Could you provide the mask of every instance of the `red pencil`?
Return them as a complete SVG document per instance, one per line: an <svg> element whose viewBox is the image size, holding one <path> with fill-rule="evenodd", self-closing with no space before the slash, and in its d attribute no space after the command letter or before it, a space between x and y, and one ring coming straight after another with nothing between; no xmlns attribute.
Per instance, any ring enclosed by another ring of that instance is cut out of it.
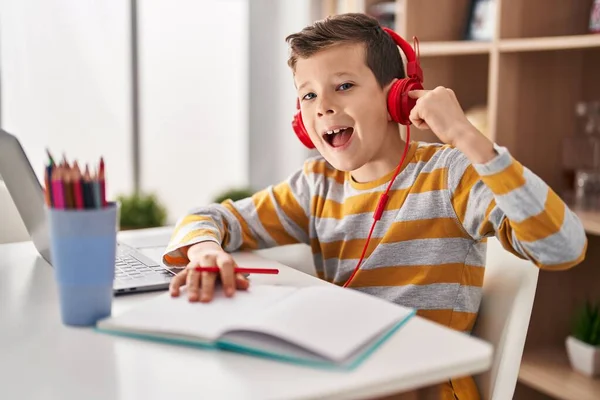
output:
<svg viewBox="0 0 600 400"><path fill-rule="evenodd" d="M102 207L106 207L107 205L105 189L105 164L103 158L104 157L101 157L100 162L98 178L99 179L100 191L101 205Z"/></svg>
<svg viewBox="0 0 600 400"><path fill-rule="evenodd" d="M74 162L72 175L73 185L73 190L75 206L76 209L84 209L83 185L82 180L82 176L80 168L76 160Z"/></svg>
<svg viewBox="0 0 600 400"><path fill-rule="evenodd" d="M278 274L280 270L271 268L248 268L238 267L233 269L235 273L245 273L266 274ZM195 267L195 270L199 272L219 272L221 268L212 266L210 267Z"/></svg>

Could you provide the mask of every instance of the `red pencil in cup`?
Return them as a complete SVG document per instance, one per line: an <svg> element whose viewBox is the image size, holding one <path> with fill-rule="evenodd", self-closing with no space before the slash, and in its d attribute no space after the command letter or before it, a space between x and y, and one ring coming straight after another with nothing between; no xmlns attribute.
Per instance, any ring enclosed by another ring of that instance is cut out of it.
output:
<svg viewBox="0 0 600 400"><path fill-rule="evenodd" d="M235 273L266 274L278 274L280 270L272 268L251 268L237 267L233 269ZM219 272L220 268L216 266L207 266L205 267L195 267L195 271L202 272Z"/></svg>
<svg viewBox="0 0 600 400"><path fill-rule="evenodd" d="M107 205L105 187L105 164L103 158L101 156L100 163L98 177L99 184L100 188L100 193L101 205L102 207L106 207Z"/></svg>
<svg viewBox="0 0 600 400"><path fill-rule="evenodd" d="M82 176L80 168L76 160L74 162L72 175L73 191L75 207L77 209L84 209L85 207L84 201L83 192Z"/></svg>

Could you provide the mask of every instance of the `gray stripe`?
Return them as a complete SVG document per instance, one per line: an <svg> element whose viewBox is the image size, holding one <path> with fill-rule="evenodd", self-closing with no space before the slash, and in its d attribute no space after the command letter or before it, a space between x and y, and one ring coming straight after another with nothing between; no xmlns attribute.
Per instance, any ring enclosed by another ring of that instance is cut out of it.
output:
<svg viewBox="0 0 600 400"><path fill-rule="evenodd" d="M473 242L469 239L461 238L437 238L433 239L421 239L392 243L379 244L371 256L363 260L362 269L373 269L384 266L405 265L435 265L451 263L464 263L467 253ZM335 257L324 260L324 271L331 271L340 270L345 271L352 271L357 263L358 259L339 259ZM474 258L472 264L477 265L483 264L484 260L481 260L478 264Z"/></svg>
<svg viewBox="0 0 600 400"><path fill-rule="evenodd" d="M549 188L539 177L535 175L528 169L524 169L524 176L526 184L506 194L502 195L496 196L496 201L499 207L503 209L505 213L509 216L510 220L516 222L521 222L529 217L537 215L544 211L549 189Z"/></svg>
<svg viewBox="0 0 600 400"><path fill-rule="evenodd" d="M464 286L457 284L436 284L426 285L412 285L384 287L371 287L353 288L356 290L373 295L404 306L419 309L437 310L442 309L451 309L462 312L468 312L477 313L481 298L481 289L476 287Z"/></svg>
<svg viewBox="0 0 600 400"><path fill-rule="evenodd" d="M322 243L328 243L343 240L362 239L366 238L373 222L373 213L360 213L362 214L347 215L344 219L340 220L332 218L314 218L315 226L318 232L320 232L319 241ZM382 237L388 230L396 218L399 210L390 210L383 213L381 218L377 223L372 236L373 238Z"/></svg>
<svg viewBox="0 0 600 400"><path fill-rule="evenodd" d="M457 150L449 156L449 158L448 179L448 188L452 197L454 197L454 193L467 168L472 164L464 154Z"/></svg>
<svg viewBox="0 0 600 400"><path fill-rule="evenodd" d="M252 198L245 198L233 203L235 207L241 215L245 218L247 225L252 233L252 234L257 240L259 248L266 248L273 247L277 245L276 241L269 234L260 221L257 210L255 206ZM241 225L239 234L241 237Z"/></svg>
<svg viewBox="0 0 600 400"><path fill-rule="evenodd" d="M502 147L494 144L494 148L498 154L496 157L487 163L483 164L474 164L474 167L478 174L482 176L498 173L509 167L513 161L512 157L508 151L506 147Z"/></svg>
<svg viewBox="0 0 600 400"><path fill-rule="evenodd" d="M448 194L446 190L436 190L422 193L412 193L408 195L402 207L403 214L399 215L399 220L405 221L409 221L421 219L442 218L455 218L456 216L452 207L448 200Z"/></svg>
<svg viewBox="0 0 600 400"><path fill-rule="evenodd" d="M483 267L485 264L487 249L487 242L474 242L470 250L467 255L465 260L465 264L472 266L479 266Z"/></svg>
<svg viewBox="0 0 600 400"><path fill-rule="evenodd" d="M409 194L401 209L384 211L373 232L373 237L382 237L388 230L394 221L410 221L439 218L455 218L455 213L447 200L445 191L432 191L423 193ZM318 238L324 243L342 240L366 239L371 228L373 212L346 215L342 220L331 218L314 218L317 231L323 234Z"/></svg>
<svg viewBox="0 0 600 400"><path fill-rule="evenodd" d="M296 201L302 208L307 218L310 217L311 188L306 176L304 174L302 170L300 170L289 178L287 182L290 188L291 192L294 197Z"/></svg>
<svg viewBox="0 0 600 400"><path fill-rule="evenodd" d="M286 215L280 204L277 203L274 195L273 188L269 186L268 191L270 198L274 205L277 216L282 226L287 233L298 241L302 243L308 244L308 233L303 231L299 226Z"/></svg>
<svg viewBox="0 0 600 400"><path fill-rule="evenodd" d="M561 264L571 262L577 259L581 254L584 248L587 238L580 221L568 208L565 213L563 224L558 232L545 238L532 242L519 242L527 251L527 252L544 265L549 266L553 264Z"/></svg>
<svg viewBox="0 0 600 400"><path fill-rule="evenodd" d="M463 225L472 237L478 239L480 238L479 231L480 227L484 220L486 211L490 203L494 197L493 194L487 186L479 179L471 188L464 218Z"/></svg>
<svg viewBox="0 0 600 400"><path fill-rule="evenodd" d="M423 161L408 164L404 170L398 175L392 186L391 190L407 189L413 186L420 173L430 173L434 171L448 166L448 151L441 150L432 156L430 160L425 162ZM390 182L386 182L376 187L368 189L355 189L348 180L343 184L339 184L333 179L329 179L326 184L317 185L318 191L314 194L324 197L326 193L327 199L340 203L355 195L384 192ZM309 175L316 176L317 182L322 181L317 178L322 174L314 174L310 173Z"/></svg>

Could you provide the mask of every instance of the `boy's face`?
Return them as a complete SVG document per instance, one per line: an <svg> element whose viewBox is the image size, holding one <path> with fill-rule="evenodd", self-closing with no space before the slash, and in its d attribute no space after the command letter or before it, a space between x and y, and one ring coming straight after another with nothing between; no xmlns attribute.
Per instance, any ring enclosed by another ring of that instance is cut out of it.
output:
<svg viewBox="0 0 600 400"><path fill-rule="evenodd" d="M386 97L389 86L383 89L379 85L374 75L367 65L364 44L341 44L321 51L308 58L299 58L296 64L295 79L304 125L316 148L335 169L346 171L353 171L376 159L385 150L386 136L390 134L388 125L390 121L387 109Z"/></svg>

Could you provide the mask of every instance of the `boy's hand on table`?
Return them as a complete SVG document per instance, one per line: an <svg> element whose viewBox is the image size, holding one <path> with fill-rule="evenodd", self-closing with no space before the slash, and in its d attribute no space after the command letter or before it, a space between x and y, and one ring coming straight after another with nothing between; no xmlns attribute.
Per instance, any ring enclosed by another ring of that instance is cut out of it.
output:
<svg viewBox="0 0 600 400"><path fill-rule="evenodd" d="M188 251L187 255L190 261L185 269L176 275L172 280L170 286L170 292L173 297L179 296L181 286L186 286L189 301L193 302L197 301L208 302L212 300L214 293L217 278L220 278L224 292L228 297L233 296L236 290L244 290L248 288L249 282L243 275L234 273L234 269L236 265L232 256L221 248L217 243L211 242L203 242L192 246ZM211 267L218 266L220 270L219 274L211 272L199 272L194 269L198 266L203 267Z"/></svg>
<svg viewBox="0 0 600 400"><path fill-rule="evenodd" d="M440 86L432 90L415 90L408 93L410 97L417 100L415 106L412 110L409 117L412 123L419 129L430 129L444 143L449 144L462 152L474 163L484 163L493 159L496 155L492 142L472 125L464 113L453 90Z"/></svg>

